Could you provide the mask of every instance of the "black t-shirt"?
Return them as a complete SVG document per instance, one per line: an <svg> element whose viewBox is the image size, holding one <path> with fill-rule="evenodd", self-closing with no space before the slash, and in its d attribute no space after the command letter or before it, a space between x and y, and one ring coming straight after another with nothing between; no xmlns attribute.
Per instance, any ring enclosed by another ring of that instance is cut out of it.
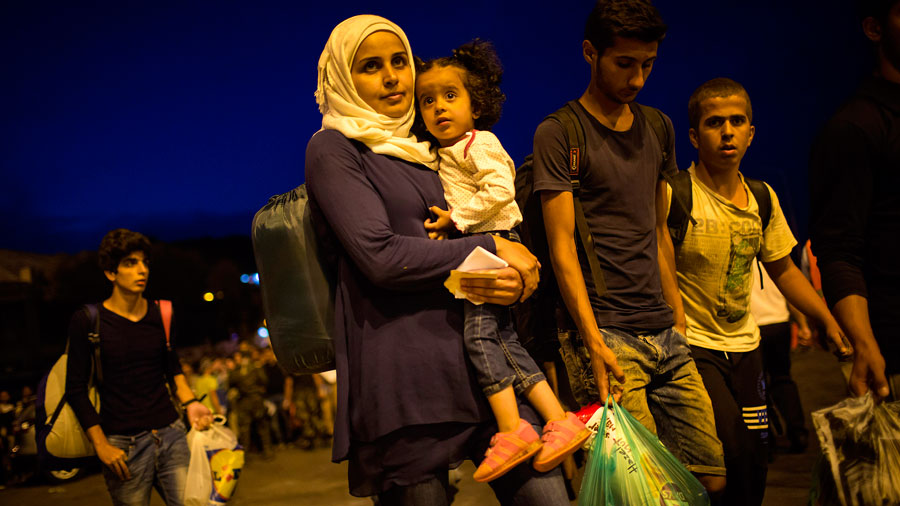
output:
<svg viewBox="0 0 900 506"><path fill-rule="evenodd" d="M900 84L873 77L865 80L855 94L826 124L812 146L809 169L810 201L810 234L813 251L817 256L824 292L830 305L850 295L859 295L867 298L871 324L890 373L900 372L900 327L896 315L900 302L900 264L895 256L900 246L900 193L896 190L900 184Z"/></svg>
<svg viewBox="0 0 900 506"><path fill-rule="evenodd" d="M598 324L634 331L658 330L673 325L673 314L662 294L657 257L655 199L663 153L656 135L639 109L633 106L634 122L629 130L621 132L610 130L588 113L580 103L573 101L574 108L585 129L586 166L581 177L581 199L608 290L603 297L596 296L588 262L580 262ZM564 130L556 120L545 120L538 126L534 140L534 191L572 191L568 170L568 150ZM674 138L672 134L669 163L672 169L677 167L674 154ZM666 117L667 128L672 131L671 121Z"/></svg>
<svg viewBox="0 0 900 506"><path fill-rule="evenodd" d="M87 337L93 326L84 311L80 310L73 315L69 329L69 348L66 385L66 396L82 426L86 429L99 423L106 434L126 435L163 427L176 421L177 415L165 383L182 372L176 352L167 350L165 333L159 308L149 301L147 314L135 323L98 304L100 323L100 345L103 382L100 388L100 413L98 414L88 400L87 385L91 369L92 351Z"/></svg>

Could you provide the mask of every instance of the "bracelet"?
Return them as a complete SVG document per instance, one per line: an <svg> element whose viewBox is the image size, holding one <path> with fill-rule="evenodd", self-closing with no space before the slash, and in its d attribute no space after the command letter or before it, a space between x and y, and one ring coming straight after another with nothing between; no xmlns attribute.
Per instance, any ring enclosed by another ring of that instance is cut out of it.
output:
<svg viewBox="0 0 900 506"><path fill-rule="evenodd" d="M205 393L200 399L194 398L183 403L181 405L182 408L186 408L189 405L193 403L198 403L205 399L206 395Z"/></svg>

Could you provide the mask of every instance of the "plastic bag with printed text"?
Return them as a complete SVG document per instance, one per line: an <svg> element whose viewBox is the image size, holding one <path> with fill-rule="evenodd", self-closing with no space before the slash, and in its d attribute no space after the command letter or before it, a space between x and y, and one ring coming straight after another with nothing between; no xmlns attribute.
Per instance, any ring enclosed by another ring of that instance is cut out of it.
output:
<svg viewBox="0 0 900 506"><path fill-rule="evenodd" d="M187 436L188 443L191 453L185 496L185 506L220 506L226 504L233 494L244 463L244 452L233 432L224 426L224 417L217 416L209 430L199 431L192 428Z"/></svg>
<svg viewBox="0 0 900 506"><path fill-rule="evenodd" d="M864 397L848 398L835 405L812 413L812 417L822 450L822 454L814 469L813 482L809 503L816 505L900 505L900 409L900 401L875 403L870 391Z"/></svg>
<svg viewBox="0 0 900 506"><path fill-rule="evenodd" d="M680 506L709 505L710 501L703 486L663 445L660 440L613 400L608 397L606 406L597 410L586 425L596 432L596 436L589 440L588 460L579 497L579 506L624 505Z"/></svg>

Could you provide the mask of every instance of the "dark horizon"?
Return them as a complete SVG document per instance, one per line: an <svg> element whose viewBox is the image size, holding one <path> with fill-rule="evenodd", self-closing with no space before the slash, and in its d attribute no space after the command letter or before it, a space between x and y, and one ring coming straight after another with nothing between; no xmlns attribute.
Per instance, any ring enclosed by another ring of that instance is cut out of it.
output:
<svg viewBox="0 0 900 506"><path fill-rule="evenodd" d="M333 26L350 15L373 11L396 22L407 32L415 54L426 58L448 54L452 48L477 36L494 42L505 67L503 88L508 97L502 118L494 130L515 161L521 162L530 151L534 128L545 115L584 92L589 71L580 54L581 32L591 2L497 2L471 10L432 5L372 9L371 4L354 1L325 9L275 1L252 7L235 3L154 4L151 8L104 1L80 8L63 2L10 2L0 8L4 73L0 127L0 169L8 186L1 203L0 248L46 253L93 250L109 228L129 227L164 241L249 234L252 215L273 195L290 190L302 182L305 145L322 121L313 98L318 56ZM800 240L806 236L806 161L811 140L824 120L842 103L868 69L870 56L849 1L762 2L740 5L702 0L688 3L665 0L655 2L670 27L656 66L638 101L661 108L675 123L679 168L687 168L695 155L687 137L686 101L694 87L711 78L725 75L743 83L752 98L757 136L742 166L745 174L768 181L776 190Z"/></svg>

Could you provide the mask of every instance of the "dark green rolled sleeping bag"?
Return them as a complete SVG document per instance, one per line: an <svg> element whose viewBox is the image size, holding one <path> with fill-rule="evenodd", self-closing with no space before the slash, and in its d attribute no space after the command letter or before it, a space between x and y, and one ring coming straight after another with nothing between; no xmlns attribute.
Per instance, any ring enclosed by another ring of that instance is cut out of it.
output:
<svg viewBox="0 0 900 506"><path fill-rule="evenodd" d="M302 184L292 191L271 197L266 205L255 214L252 225L252 240L260 281L260 288L272 348L280 365L287 373L313 373L334 369L333 325L334 314L335 272L317 238L312 221L306 187Z"/></svg>

